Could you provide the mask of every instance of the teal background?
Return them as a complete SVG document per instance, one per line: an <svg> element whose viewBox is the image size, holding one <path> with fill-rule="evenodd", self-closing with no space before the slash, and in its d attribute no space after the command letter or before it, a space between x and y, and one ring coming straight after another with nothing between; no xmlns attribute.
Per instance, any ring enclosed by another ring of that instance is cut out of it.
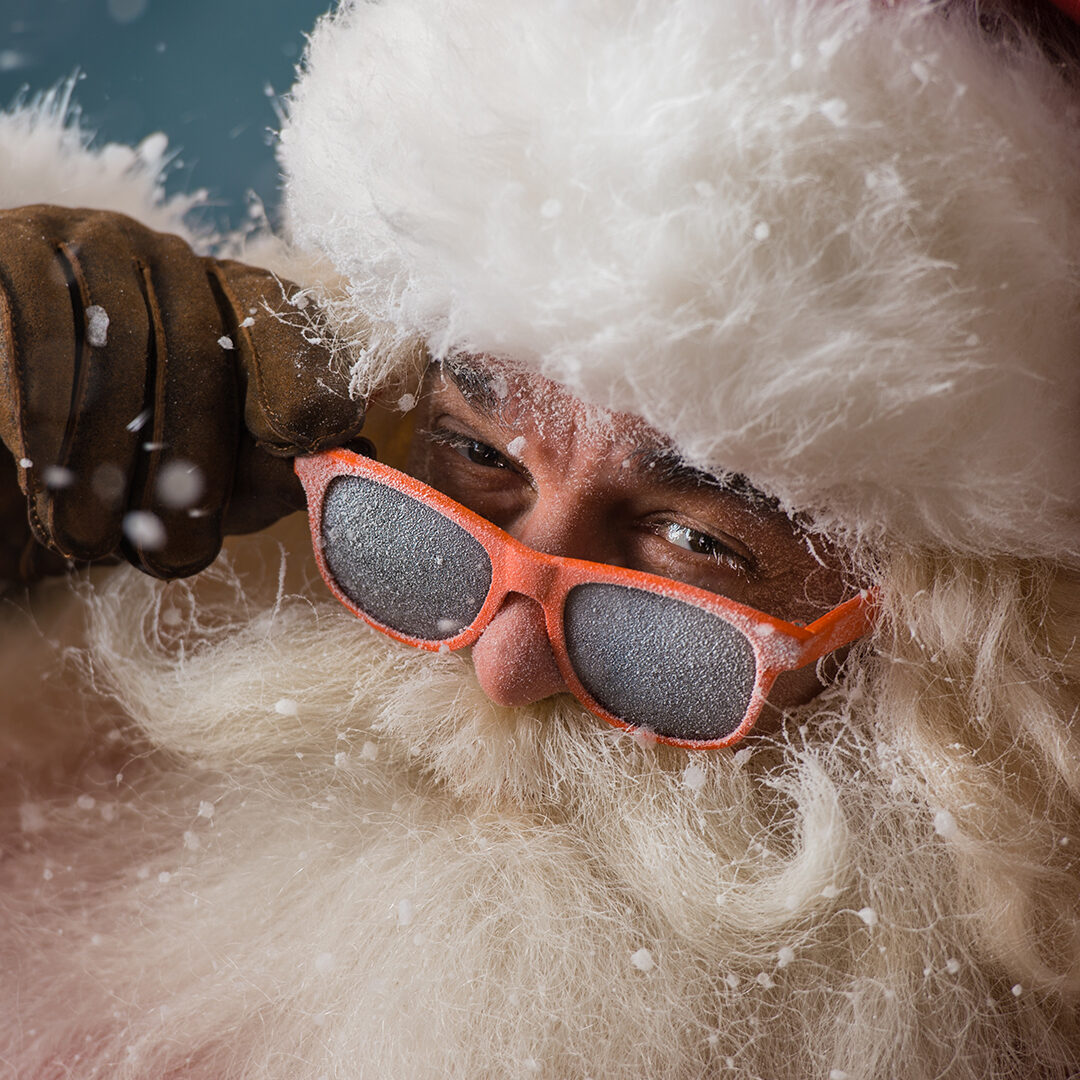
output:
<svg viewBox="0 0 1080 1080"><path fill-rule="evenodd" d="M166 188L171 192L209 188L213 203L207 212L221 228L238 225L245 217L249 190L263 200L272 217L278 203L278 172L273 154L274 133L279 125L274 99L289 89L304 45L304 35L332 0L0 0L0 106L6 107L22 93L34 94L78 73L74 99L82 111L84 128L97 133L97 140L135 143L154 131L164 131L176 156Z"/></svg>

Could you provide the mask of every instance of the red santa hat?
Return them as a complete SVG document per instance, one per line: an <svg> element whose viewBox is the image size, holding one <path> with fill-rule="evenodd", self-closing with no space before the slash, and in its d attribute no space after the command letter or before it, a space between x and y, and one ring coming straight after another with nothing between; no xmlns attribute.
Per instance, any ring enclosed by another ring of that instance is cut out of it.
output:
<svg viewBox="0 0 1080 1080"><path fill-rule="evenodd" d="M1075 21L1080 23L1080 0L1051 0L1057 7Z"/></svg>

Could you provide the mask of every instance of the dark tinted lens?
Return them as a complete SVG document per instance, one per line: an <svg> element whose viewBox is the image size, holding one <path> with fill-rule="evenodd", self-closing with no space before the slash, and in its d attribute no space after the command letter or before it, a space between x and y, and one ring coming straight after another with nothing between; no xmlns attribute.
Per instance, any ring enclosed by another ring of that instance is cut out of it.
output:
<svg viewBox="0 0 1080 1080"><path fill-rule="evenodd" d="M626 586L596 583L575 586L567 596L564 617L567 650L577 675L590 695L614 716L665 737L701 741L723 738L737 728L745 716L755 683L756 665L752 647L743 634L722 619L691 604Z"/></svg>
<svg viewBox="0 0 1080 1080"><path fill-rule="evenodd" d="M360 609L379 622L404 634L427 640L443 640L455 636L478 616L491 585L492 567L486 551L469 533L447 518L414 499L382 484L355 476L337 476L330 482L324 499L321 529L327 568L341 589Z"/></svg>

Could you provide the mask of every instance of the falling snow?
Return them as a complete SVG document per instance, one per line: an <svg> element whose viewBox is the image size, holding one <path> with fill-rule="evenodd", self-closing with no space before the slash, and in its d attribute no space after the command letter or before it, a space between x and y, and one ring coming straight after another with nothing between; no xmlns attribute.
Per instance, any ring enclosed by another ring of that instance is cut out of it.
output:
<svg viewBox="0 0 1080 1080"><path fill-rule="evenodd" d="M794 950L788 946L784 946L779 949L777 956L777 967L784 968L794 961L795 957Z"/></svg>
<svg viewBox="0 0 1080 1080"><path fill-rule="evenodd" d="M187 509L196 503L205 490L205 483L202 471L195 464L179 459L166 463L160 470L156 485L156 493L162 504L171 509Z"/></svg>
<svg viewBox="0 0 1080 1080"><path fill-rule="evenodd" d="M630 959L633 966L638 970L644 972L648 972L654 969L655 965L654 959L650 950L646 948L641 948L632 954Z"/></svg>
<svg viewBox="0 0 1080 1080"><path fill-rule="evenodd" d="M149 419L151 412L147 409L142 411L133 418L126 426L126 430L130 432L136 432L141 430L145 425Z"/></svg>
<svg viewBox="0 0 1080 1080"><path fill-rule="evenodd" d="M275 703L274 708L277 713L284 716L297 716L299 711L298 703L293 699L284 697L279 699Z"/></svg>
<svg viewBox="0 0 1080 1080"><path fill-rule="evenodd" d="M878 916L875 910L870 907L864 907L857 912L858 917L869 927L877 926L878 921Z"/></svg>
<svg viewBox="0 0 1080 1080"><path fill-rule="evenodd" d="M30 65L31 61L27 55L11 49L0 50L0 72L10 72Z"/></svg>
<svg viewBox="0 0 1080 1080"><path fill-rule="evenodd" d="M145 12L147 5L147 0L108 0L107 6L110 17L118 23L123 24L129 23L137 19Z"/></svg>
<svg viewBox="0 0 1080 1080"><path fill-rule="evenodd" d="M75 482L76 476L70 469L60 466L53 465L45 468L42 474L45 485L49 490L61 490L69 487Z"/></svg>
<svg viewBox="0 0 1080 1080"><path fill-rule="evenodd" d="M147 551L158 551L165 546L167 535L164 525L156 515L147 511L131 511L124 516L122 526L125 537L137 547Z"/></svg>
<svg viewBox="0 0 1080 1080"><path fill-rule="evenodd" d="M954 816L948 810L938 810L934 816L934 829L935 833L945 839L952 839L957 836L958 830L957 823Z"/></svg>
<svg viewBox="0 0 1080 1080"><path fill-rule="evenodd" d="M682 785L695 792L700 792L705 785L707 773L701 764L692 763L683 770L682 777Z"/></svg>
<svg viewBox="0 0 1080 1080"><path fill-rule="evenodd" d="M231 337L227 335L223 335L216 340L218 344L222 349L227 351L236 349L234 343Z"/></svg>
<svg viewBox="0 0 1080 1080"><path fill-rule="evenodd" d="M89 305L85 312L87 321L86 334L87 343L92 347L99 348L106 346L110 319L104 308L99 305Z"/></svg>

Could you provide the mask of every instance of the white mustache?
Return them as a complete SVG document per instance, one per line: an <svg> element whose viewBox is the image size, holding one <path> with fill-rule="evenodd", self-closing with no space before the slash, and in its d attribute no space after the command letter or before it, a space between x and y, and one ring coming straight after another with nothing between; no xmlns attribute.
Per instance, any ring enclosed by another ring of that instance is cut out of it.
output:
<svg viewBox="0 0 1080 1080"><path fill-rule="evenodd" d="M891 1061L912 1031L943 1032L961 1022L971 1061L987 1061L1016 1038L1017 1023L986 1007L1001 979L966 928L964 887L934 832L935 810L911 789L903 755L871 735L869 698L855 676L818 699L776 737L732 754L692 754L615 734L565 697L515 711L492 705L474 679L467 657L418 654L370 631L334 604L284 592L271 561L263 597L223 566L193 583L164 584L121 571L88 600L92 631L81 661L99 695L94 709L120 723L97 720L97 752L61 797L19 794L22 834L6 866L7 970L24 973L0 992L0 1047L26 1076L48 1075L49 1062L79 1060L80 1076L503 1076L507 1075L687 1077L721 1067L733 1074L801 1078L810 1059L854 1076L866 1061ZM906 1074L931 1076L954 1050L943 1036ZM1043 1023L1036 999L1010 996L1031 1023Z"/></svg>

